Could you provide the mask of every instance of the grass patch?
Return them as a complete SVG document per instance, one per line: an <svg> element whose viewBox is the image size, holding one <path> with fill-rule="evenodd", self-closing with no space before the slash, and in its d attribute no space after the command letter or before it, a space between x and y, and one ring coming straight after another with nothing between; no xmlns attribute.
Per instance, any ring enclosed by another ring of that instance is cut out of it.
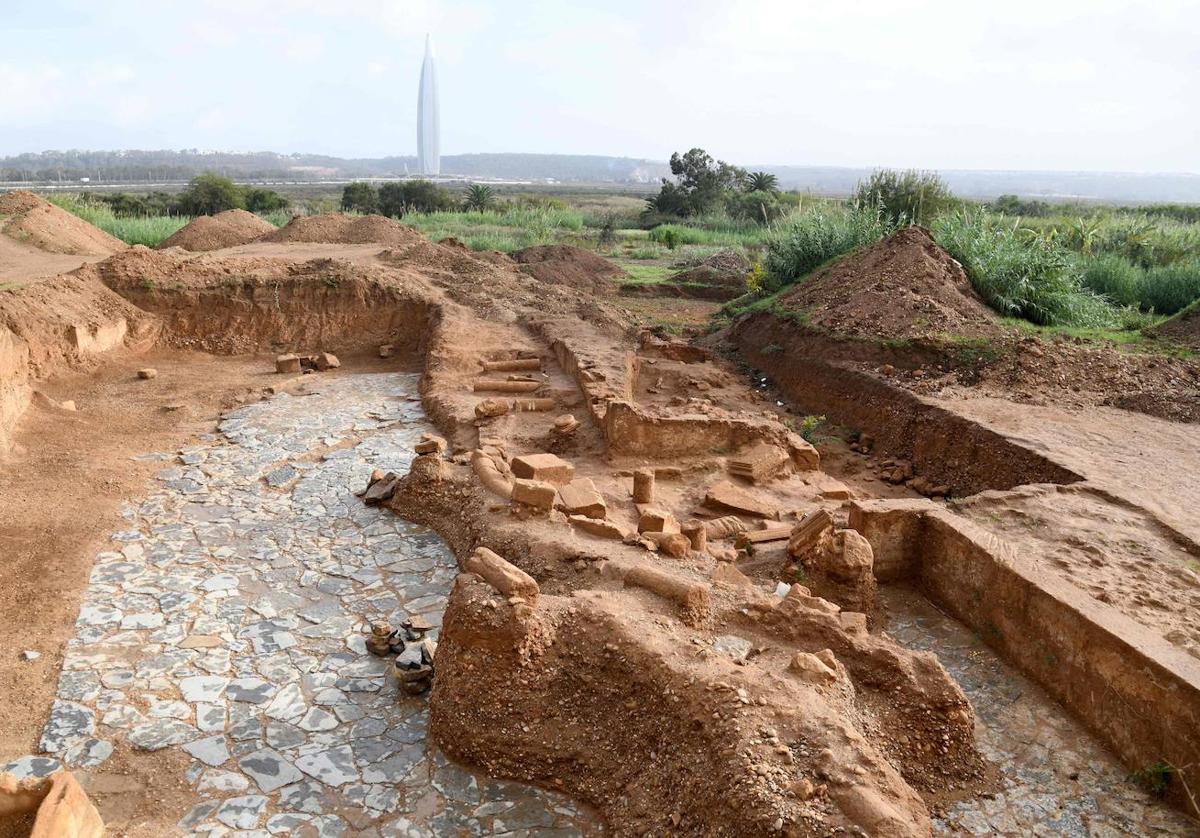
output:
<svg viewBox="0 0 1200 838"><path fill-rule="evenodd" d="M621 267L628 273L630 279L622 284L629 285L654 285L662 283L675 273L674 269L667 265L626 263L620 263Z"/></svg>

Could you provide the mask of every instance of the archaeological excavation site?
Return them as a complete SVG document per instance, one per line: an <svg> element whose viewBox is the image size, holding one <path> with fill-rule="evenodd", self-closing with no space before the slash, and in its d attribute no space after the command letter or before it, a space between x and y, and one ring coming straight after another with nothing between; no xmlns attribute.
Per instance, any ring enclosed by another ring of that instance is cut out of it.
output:
<svg viewBox="0 0 1200 838"><path fill-rule="evenodd" d="M1014 330L979 300L959 265L917 225L850 253L773 300L732 313L718 300L688 299L689 325L664 329L660 316L680 311L679 285L623 296L604 257L564 245L506 254L435 240L384 216L300 215L278 228L244 212L198 218L155 249L128 246L27 191L0 196L0 838L128 836L661 836L1200 835L1200 366L1193 353L1151 354ZM1178 346L1200 346L1195 323L1179 322Z"/></svg>

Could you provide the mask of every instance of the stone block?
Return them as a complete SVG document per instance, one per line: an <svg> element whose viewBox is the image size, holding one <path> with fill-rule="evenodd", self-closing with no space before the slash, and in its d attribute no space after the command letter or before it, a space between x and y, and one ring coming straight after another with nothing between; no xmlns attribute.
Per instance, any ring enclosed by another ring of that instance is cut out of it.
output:
<svg viewBox="0 0 1200 838"><path fill-rule="evenodd" d="M540 591L538 584L531 576L486 547L478 547L465 563L466 570L479 576L506 597L519 596L531 605L535 604Z"/></svg>
<svg viewBox="0 0 1200 838"><path fill-rule="evenodd" d="M578 514L597 519L604 519L608 513L603 496L596 490L592 481L587 478L579 478L572 481L559 489L559 495L562 507L568 514Z"/></svg>
<svg viewBox="0 0 1200 838"><path fill-rule="evenodd" d="M704 506L721 511L727 511L762 518L777 518L777 511L774 507L755 498L752 494L728 481L720 481L708 489L704 501Z"/></svg>
<svg viewBox="0 0 1200 838"><path fill-rule="evenodd" d="M340 367L340 362L336 355L327 352L323 352L315 355L315 365L318 370L323 371Z"/></svg>
<svg viewBox="0 0 1200 838"><path fill-rule="evenodd" d="M474 408L474 412L477 419L482 419L493 418L507 414L510 408L510 403L505 400L488 398L478 402Z"/></svg>
<svg viewBox="0 0 1200 838"><path fill-rule="evenodd" d="M581 515L571 515L568 520L575 527L598 537L623 541L633 534L613 521L605 519L596 519Z"/></svg>
<svg viewBox="0 0 1200 838"><path fill-rule="evenodd" d="M276 372L282 374L301 373L301 362L299 356L294 354L285 354L277 356L275 363Z"/></svg>
<svg viewBox="0 0 1200 838"><path fill-rule="evenodd" d="M677 534L681 533L681 526L673 514L664 510L655 508L645 508L639 517L638 530L643 533L660 533Z"/></svg>
<svg viewBox="0 0 1200 838"><path fill-rule="evenodd" d="M558 489L553 484L543 481L519 478L513 481L512 494L512 500L538 509L547 511L553 508Z"/></svg>
<svg viewBox="0 0 1200 838"><path fill-rule="evenodd" d="M561 485L569 483L574 477L574 466L556 455L548 453L526 455L514 458L511 463L511 468L515 477L526 479L539 480Z"/></svg>

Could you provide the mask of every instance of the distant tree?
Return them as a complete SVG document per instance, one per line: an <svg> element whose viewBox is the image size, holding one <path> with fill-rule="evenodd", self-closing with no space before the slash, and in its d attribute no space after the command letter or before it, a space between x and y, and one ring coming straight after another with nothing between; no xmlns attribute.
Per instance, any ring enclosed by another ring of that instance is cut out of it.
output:
<svg viewBox="0 0 1200 838"><path fill-rule="evenodd" d="M341 208L344 212L358 212L368 214L377 212L379 208L379 197L375 189L371 184L366 182L357 181L347 184L343 189Z"/></svg>
<svg viewBox="0 0 1200 838"><path fill-rule="evenodd" d="M246 209L252 212L261 213L271 212L284 209L288 204L287 198L275 191L270 189L255 187L245 187L243 191L243 197Z"/></svg>
<svg viewBox="0 0 1200 838"><path fill-rule="evenodd" d="M494 200L495 194L491 187L481 184L469 184L464 191L464 206L469 210L476 210L482 213L491 206Z"/></svg>
<svg viewBox="0 0 1200 838"><path fill-rule="evenodd" d="M937 173L912 169L901 172L894 170L882 169L874 171L871 176L857 184L854 198L859 205L876 208L884 217L894 223L928 224L941 212L954 204L955 200L953 195Z"/></svg>
<svg viewBox="0 0 1200 838"><path fill-rule="evenodd" d="M179 210L185 215L213 215L230 209L244 208L244 200L240 189L228 178L209 172L194 177L180 195L178 201Z"/></svg>
<svg viewBox="0 0 1200 838"><path fill-rule="evenodd" d="M757 171L748 174L745 181L744 188L747 193L759 192L768 193L774 193L778 192L778 179L776 175L761 171Z"/></svg>
<svg viewBox="0 0 1200 838"><path fill-rule="evenodd" d="M1048 202L1033 200L1023 200L1014 194L1005 194L1000 196L991 203L990 207L993 211L1009 215L1018 216L1041 217L1052 214L1052 208Z"/></svg>
<svg viewBox="0 0 1200 838"><path fill-rule="evenodd" d="M658 196L648 201L646 212L687 216L703 214L716 207L729 191L736 189L748 179L746 171L723 161L716 160L703 149L694 148L683 154L673 153L670 159L670 169L675 178L674 183L664 178Z"/></svg>
<svg viewBox="0 0 1200 838"><path fill-rule="evenodd" d="M455 208L456 200L449 191L428 180L419 179L407 181L385 183L379 189L379 212L390 217L399 218L410 212L425 213L450 210Z"/></svg>
<svg viewBox="0 0 1200 838"><path fill-rule="evenodd" d="M113 214L119 217L142 217L150 214L147 203L142 197L125 193L118 193L102 197L112 210Z"/></svg>
<svg viewBox="0 0 1200 838"><path fill-rule="evenodd" d="M761 224L769 224L782 214L783 209L776 193L768 191L731 192L726 200L726 211L733 218L756 221Z"/></svg>

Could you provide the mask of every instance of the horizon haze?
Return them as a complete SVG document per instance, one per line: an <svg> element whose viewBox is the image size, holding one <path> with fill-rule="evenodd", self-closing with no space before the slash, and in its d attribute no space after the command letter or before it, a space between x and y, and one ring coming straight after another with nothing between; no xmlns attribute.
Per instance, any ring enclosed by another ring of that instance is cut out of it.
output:
<svg viewBox="0 0 1200 838"><path fill-rule="evenodd" d="M49 0L6 11L7 50L0 60L0 156L54 149L192 148L299 152L355 158L411 155L416 152L417 90L426 31L438 41L442 155L509 152L616 155L663 161L674 151L701 145L719 158L772 165L1040 171L1197 172L1200 113L1185 106L1200 58L1193 34L1200 23L1200 5L1184 0L1142 6L1123 2L1037 4L1022 0L999 12L937 0L804 5L764 0L735 7L702 0L685 13L623 1L569 9L543 2L515 2L500 9L474 2L352 0L335 11L315 0L296 0L285 13L265 0L203 0L182 6L149 7L120 0L99 7L76 0Z"/></svg>

